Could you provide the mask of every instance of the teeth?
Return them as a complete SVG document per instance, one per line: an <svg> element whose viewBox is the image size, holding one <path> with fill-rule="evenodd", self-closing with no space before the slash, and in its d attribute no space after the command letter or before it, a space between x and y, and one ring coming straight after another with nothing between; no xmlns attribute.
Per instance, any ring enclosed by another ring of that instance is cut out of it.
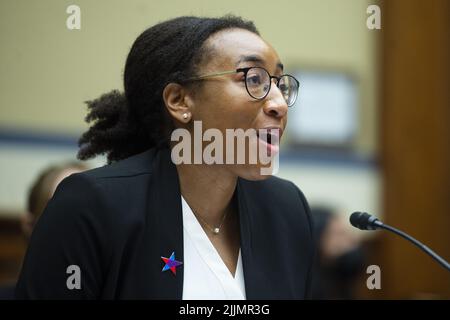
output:
<svg viewBox="0 0 450 320"><path fill-rule="evenodd" d="M269 144L272 144L272 140L278 137L279 132L280 133L279 129L269 128L264 130L266 130L266 137L265 141ZM258 138L260 138L260 133L258 129L256 132Z"/></svg>

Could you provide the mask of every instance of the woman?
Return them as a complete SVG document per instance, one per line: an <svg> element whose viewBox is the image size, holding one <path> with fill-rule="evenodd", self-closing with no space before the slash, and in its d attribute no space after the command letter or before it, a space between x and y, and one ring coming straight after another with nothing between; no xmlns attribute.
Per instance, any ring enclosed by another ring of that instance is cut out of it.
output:
<svg viewBox="0 0 450 320"><path fill-rule="evenodd" d="M313 251L311 227L307 202L298 188L290 182L262 174L264 163L222 164L174 164L173 150L175 143L170 137L174 129L184 129L193 134L195 122L201 121L203 133L212 128L224 135L227 129L268 129L270 138L258 139L259 143L275 154L277 146L270 142L280 137L286 125L288 105L292 105L297 95L298 83L296 79L283 75L283 67L275 50L261 38L253 23L231 16L220 18L181 17L160 23L146 30L135 40L127 59L124 74L125 95L114 91L88 103L90 111L86 121L96 121L81 138L80 160L106 153L110 164L101 168L70 176L61 183L35 229L16 291L17 298L123 299L302 299L308 296ZM251 153L246 149L246 160Z"/></svg>

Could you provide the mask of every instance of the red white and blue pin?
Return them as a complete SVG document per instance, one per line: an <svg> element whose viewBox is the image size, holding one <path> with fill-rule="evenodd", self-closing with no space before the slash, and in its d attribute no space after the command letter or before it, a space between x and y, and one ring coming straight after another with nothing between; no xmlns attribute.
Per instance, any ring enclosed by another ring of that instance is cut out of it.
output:
<svg viewBox="0 0 450 320"><path fill-rule="evenodd" d="M169 270L175 275L176 275L176 267L177 267L183 264L181 263L183 262L175 260L175 252L172 252L170 258L162 257L161 255L161 258L164 262L165 264L162 270L162 272Z"/></svg>

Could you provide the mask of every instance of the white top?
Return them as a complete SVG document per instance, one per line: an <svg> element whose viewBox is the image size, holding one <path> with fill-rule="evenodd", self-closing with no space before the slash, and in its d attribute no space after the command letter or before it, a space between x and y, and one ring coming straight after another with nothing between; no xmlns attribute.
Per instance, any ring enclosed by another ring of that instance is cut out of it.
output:
<svg viewBox="0 0 450 320"><path fill-rule="evenodd" d="M245 300L245 287L241 254L239 249L238 261L234 277L226 266L184 198L182 196L183 225L184 247L184 257L183 266L184 270L183 293L182 300L225 300L229 299L236 300Z"/></svg>

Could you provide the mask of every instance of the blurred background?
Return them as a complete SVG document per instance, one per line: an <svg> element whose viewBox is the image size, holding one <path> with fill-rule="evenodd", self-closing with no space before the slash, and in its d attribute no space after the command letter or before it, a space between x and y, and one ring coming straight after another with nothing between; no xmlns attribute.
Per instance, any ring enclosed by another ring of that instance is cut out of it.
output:
<svg viewBox="0 0 450 320"><path fill-rule="evenodd" d="M134 39L146 28L160 21L182 15L218 16L232 13L254 21L261 34L278 52L288 72L300 79L300 96L295 106L290 110L288 127L282 147L279 176L292 180L303 190L312 207L319 241L314 294L315 298L408 299L450 299L450 274L423 253L402 239L382 231L366 232L355 230L346 222L353 211L367 211L417 238L448 260L450 253L450 1L393 0L389 1L341 0L279 0L275 2L230 0L225 1L183 0L75 1L53 0L38 1L0 0L0 286L10 287L14 285L27 244L27 231L34 220L32 193L40 179L41 199L48 200L55 185L65 173L105 165L104 157L87 162L83 168L74 163L79 135L87 128L84 119L87 110L85 102L113 89L123 90L122 79L125 60ZM370 290L366 285L368 265L380 266L382 288ZM71 14L65 11L73 3L81 9L81 30L69 30L65 22ZM379 5L381 29L369 29L375 11L368 10L369 5ZM52 173L43 184L43 173Z"/></svg>

